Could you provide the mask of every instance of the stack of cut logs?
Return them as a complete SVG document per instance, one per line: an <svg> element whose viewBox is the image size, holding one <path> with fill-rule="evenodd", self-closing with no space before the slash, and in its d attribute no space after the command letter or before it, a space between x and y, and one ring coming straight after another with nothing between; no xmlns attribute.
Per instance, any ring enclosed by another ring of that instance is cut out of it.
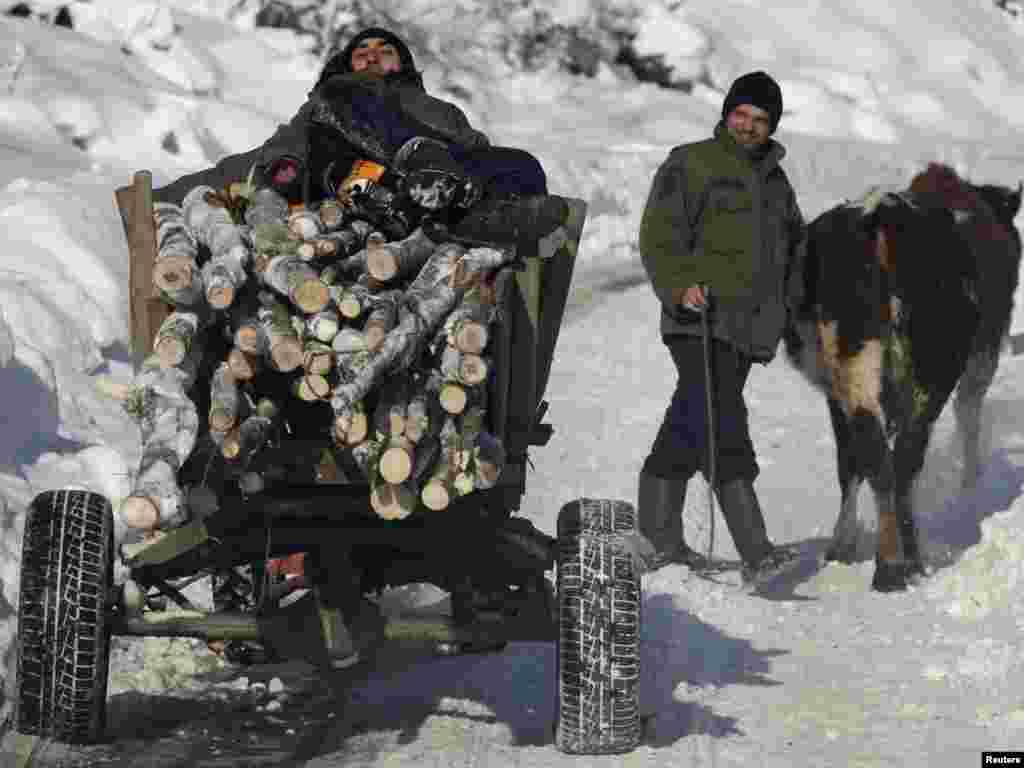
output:
<svg viewBox="0 0 1024 768"><path fill-rule="evenodd" d="M495 485L505 460L501 441L487 429L488 328L496 314L494 280L509 259L505 250L465 247L453 242L435 243L418 228L402 240L389 241L355 208L328 198L311 209L291 206L273 189L235 183L229 190L195 187L180 206L156 203L157 253L154 286L174 309L160 327L132 394L142 428L143 458L134 491L120 509L129 526L150 530L179 524L188 518L188 506L175 482L177 472L193 445L182 444L183 392L195 384L210 388L209 433L226 461L244 469L275 432L282 405L255 389L260 370L267 367L289 377L292 396L308 401L328 401L332 408L335 451L346 451L368 480L373 510L384 519L402 519L421 503L429 510L444 510L455 497ZM233 346L207 382L195 382L206 338L213 331L228 334ZM238 475L258 489L260 480L242 471Z"/></svg>

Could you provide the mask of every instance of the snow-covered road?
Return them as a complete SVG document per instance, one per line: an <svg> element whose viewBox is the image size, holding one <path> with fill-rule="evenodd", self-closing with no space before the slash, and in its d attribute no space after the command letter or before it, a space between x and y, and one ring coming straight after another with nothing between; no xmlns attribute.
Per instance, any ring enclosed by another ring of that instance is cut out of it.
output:
<svg viewBox="0 0 1024 768"><path fill-rule="evenodd" d="M943 500L957 485L949 415L940 420L920 494L927 549L941 567L927 581L903 594L881 595L869 591L872 563L824 566L820 561L838 503L825 406L783 361L755 370L747 390L763 470L758 482L773 539L799 544L803 557L797 569L749 595L730 572L713 584L674 566L645 578L641 696L647 720L646 742L631 756L585 758L585 765L714 766L957 766L977 764L981 750L1019 745L1024 737L1024 710L1015 681L1021 679L1020 613L1008 591L1021 567L1010 561L1021 547L1004 533L1020 526L1020 510L1002 511L1024 481L1024 415L1009 383L1021 375L1021 359L1005 359L992 401L994 457L976 494ZM76 751L52 745L38 753L32 766L260 766L578 766L584 763L555 750L551 735L555 690L554 647L542 644L512 644L503 654L440 659L422 653L384 649L372 664L324 678L303 665L226 671L187 641L131 641L115 655L110 704L112 744ZM655 335L650 288L642 286L608 294L564 327L548 392L556 437L536 452L523 514L551 533L560 504L581 495L632 498L632 485L672 385L670 364ZM707 503L703 485L697 480L687 502L687 529L693 543L705 546ZM392 596L392 605L426 605L440 596L426 587ZM728 534L719 520L716 555L734 557ZM268 691L259 686L277 677L283 684Z"/></svg>

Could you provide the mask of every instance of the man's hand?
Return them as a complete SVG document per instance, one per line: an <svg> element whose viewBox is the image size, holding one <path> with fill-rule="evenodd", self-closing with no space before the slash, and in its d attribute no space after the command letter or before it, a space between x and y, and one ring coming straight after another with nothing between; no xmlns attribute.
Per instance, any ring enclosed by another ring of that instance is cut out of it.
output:
<svg viewBox="0 0 1024 768"><path fill-rule="evenodd" d="M682 297L681 305L686 309L697 312L702 312L707 308L708 300L706 286L696 284L687 288Z"/></svg>

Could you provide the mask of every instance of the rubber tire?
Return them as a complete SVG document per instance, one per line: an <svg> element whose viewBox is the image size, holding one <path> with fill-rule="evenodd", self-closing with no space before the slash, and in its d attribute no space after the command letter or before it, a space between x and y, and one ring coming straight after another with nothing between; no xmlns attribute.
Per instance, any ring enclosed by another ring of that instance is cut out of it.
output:
<svg viewBox="0 0 1024 768"><path fill-rule="evenodd" d="M566 754L617 754L633 751L643 737L639 701L640 661L641 587L639 570L617 535L635 531L636 517L634 508L624 501L581 499L566 504L559 513L557 588L558 611L555 745Z"/></svg>
<svg viewBox="0 0 1024 768"><path fill-rule="evenodd" d="M94 743L102 736L106 723L106 704L111 636L107 602L113 579L113 525L111 505L103 495L81 490L56 490L38 494L28 509L24 528L21 568L21 591L18 619L17 679L15 702L15 720L17 731L74 744Z"/></svg>

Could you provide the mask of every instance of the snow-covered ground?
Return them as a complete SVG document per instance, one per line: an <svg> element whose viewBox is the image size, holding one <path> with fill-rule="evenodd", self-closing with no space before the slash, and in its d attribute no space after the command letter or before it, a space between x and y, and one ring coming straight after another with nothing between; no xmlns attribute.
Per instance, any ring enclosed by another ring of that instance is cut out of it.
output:
<svg viewBox="0 0 1024 768"><path fill-rule="evenodd" d="M672 366L656 335L657 309L649 287L604 293L599 277L636 275L636 228L651 175L672 145L708 136L729 82L744 71L764 67L781 81L787 108L778 137L790 151L784 163L808 218L874 184L903 183L928 160L946 161L976 181L1016 185L1024 176L1024 28L987 0L821 0L817 2L547 2L547 19L567 25L627 25L638 54L658 54L693 86L689 93L638 82L602 57L592 77L567 74L554 61L534 71L511 64L505 43L521 34L522 14L499 15L500 0L443 4L418 0L371 4L414 38L428 87L458 102L496 142L524 146L542 158L553 192L585 198L591 204L576 274L579 290L560 341L547 393L556 433L548 447L536 450L523 513L550 533L560 505L582 495L633 499L637 475L673 386ZM758 595L689 578L682 568L667 568L645 581L644 706L650 716L649 741L635 756L594 760L594 764L887 766L972 764L984 750L1024 745L1024 601L1017 594L1024 568L1024 359L1006 357L988 401L989 451L979 489L959 495L958 451L948 414L939 421L918 492L926 550L937 571L920 586L897 596L870 593L871 563L819 565L838 507L832 440L823 401L781 360L753 372L747 392L762 470L758 485L774 540L799 543L807 556L801 570ZM97 376L128 380L127 249L112 193L139 168L152 169L157 184L259 143L302 102L320 64L307 36L254 26L250 4L219 0L69 2L77 29L0 18L0 487L0 674L10 692L22 523L26 504L40 491L75 483L119 500L128 492L139 454L137 428L118 406L96 392ZM366 720L333 755L347 765L446 764L569 765L547 740L553 649L526 645L462 666L454 678L447 666L368 676L356 694ZM167 646L119 655L111 692L158 690L203 665L158 661ZM686 524L694 545L706 542L707 497L697 481L687 499ZM719 520L717 554L735 555ZM415 739L393 724L419 717ZM1013 330L1024 330L1020 309Z"/></svg>

